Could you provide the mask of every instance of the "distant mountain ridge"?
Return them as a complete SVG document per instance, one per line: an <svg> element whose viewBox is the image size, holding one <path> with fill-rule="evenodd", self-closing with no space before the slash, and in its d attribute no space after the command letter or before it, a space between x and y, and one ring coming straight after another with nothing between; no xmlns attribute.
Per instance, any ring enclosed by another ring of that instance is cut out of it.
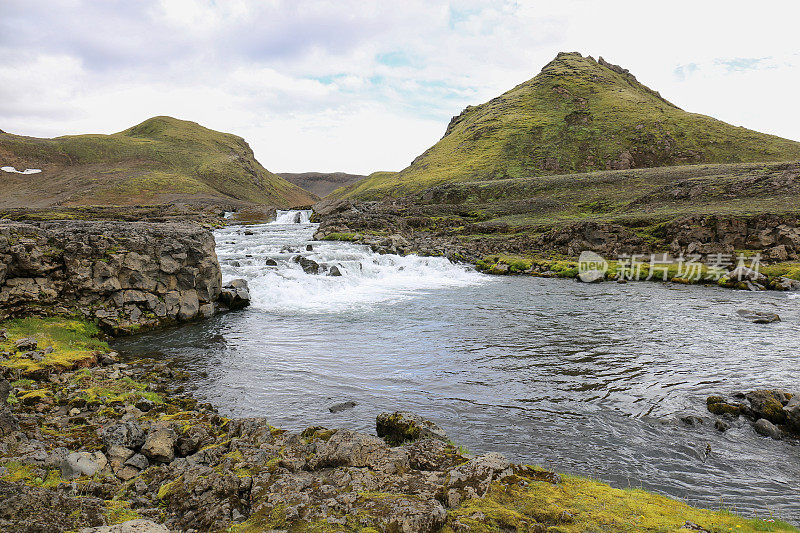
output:
<svg viewBox="0 0 800 533"><path fill-rule="evenodd" d="M578 53L560 53L536 77L481 105L469 106L451 120L442 139L414 160L409 167L397 173L374 176L334 193L335 197L375 198L402 195L443 183L528 177L542 175L693 164L786 161L800 159L800 143L728 124L707 116L684 111L641 83L629 71L600 58L584 57Z"/></svg>
<svg viewBox="0 0 800 533"><path fill-rule="evenodd" d="M321 198L326 196L336 189L340 187L346 186L361 180L367 177L366 175L359 175L340 172L329 173L315 172L305 172L303 173L277 173L277 175L288 181L297 185Z"/></svg>
<svg viewBox="0 0 800 533"><path fill-rule="evenodd" d="M241 137L208 129L194 122L159 115L121 132L109 135L75 135L44 139L0 133L0 166L43 169L33 177L0 172L0 207L33 207L95 205L155 205L173 202L232 204L262 204L285 208L313 203L314 196L265 169L255 158L250 146Z"/></svg>

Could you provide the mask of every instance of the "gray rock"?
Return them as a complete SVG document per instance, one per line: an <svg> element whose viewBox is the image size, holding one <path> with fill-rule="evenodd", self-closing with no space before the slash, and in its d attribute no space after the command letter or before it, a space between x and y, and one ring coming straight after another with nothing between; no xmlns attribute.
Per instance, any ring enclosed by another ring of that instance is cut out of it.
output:
<svg viewBox="0 0 800 533"><path fill-rule="evenodd" d="M132 421L127 421L108 426L102 430L104 444L109 448L114 445L118 445L124 447L134 449L138 448L144 444L146 435L143 429L136 423Z"/></svg>
<svg viewBox="0 0 800 533"><path fill-rule="evenodd" d="M266 258L265 265L268 266L272 267L276 267L278 266L278 262L275 259L269 258L267 260Z"/></svg>
<svg viewBox="0 0 800 533"><path fill-rule="evenodd" d="M374 436L357 433L349 430L339 429L328 440L318 443L316 456L312 458L309 467L315 469L328 467L345 466L362 468L368 467L374 470L389 473L394 473L409 470L409 460L407 452L399 448L391 448L382 440Z"/></svg>
<svg viewBox="0 0 800 533"><path fill-rule="evenodd" d="M800 291L800 281L784 277L781 276L773 280L771 283L772 288L776 290L791 291Z"/></svg>
<svg viewBox="0 0 800 533"><path fill-rule="evenodd" d="M108 448L107 453L108 460L110 461L112 468L117 468L121 466L131 457L136 453L133 450L119 445L113 445Z"/></svg>
<svg viewBox="0 0 800 533"><path fill-rule="evenodd" d="M338 266L334 265L330 269L328 273L328 276L338 277L342 276L342 274Z"/></svg>
<svg viewBox="0 0 800 533"><path fill-rule="evenodd" d="M123 465L131 466L139 470L146 470L149 466L149 462L145 456L141 454L134 454L125 461Z"/></svg>
<svg viewBox="0 0 800 533"><path fill-rule="evenodd" d="M376 428L378 436L381 437L388 443L396 446L408 441L412 441L423 438L431 438L445 441L449 440L443 429L433 422L413 413L405 412L398 412L390 413L386 412L378 415L376 419Z"/></svg>
<svg viewBox="0 0 800 533"><path fill-rule="evenodd" d="M781 321L780 317L777 313L756 311L744 309L737 310L737 314L743 318L744 318L758 324L764 324Z"/></svg>
<svg viewBox="0 0 800 533"><path fill-rule="evenodd" d="M244 308L250 305L250 295L248 285L245 279L234 279L225 284L222 288L219 298L219 302L226 306L229 310L236 310Z"/></svg>
<svg viewBox="0 0 800 533"><path fill-rule="evenodd" d="M37 349L37 340L33 337L28 337L19 340L15 342L15 347L17 352L29 352L33 351Z"/></svg>
<svg viewBox="0 0 800 533"><path fill-rule="evenodd" d="M175 456L175 444L178 437L172 429L159 429L148 434L141 451L146 457L156 462L168 463L174 460Z"/></svg>
<svg viewBox="0 0 800 533"><path fill-rule="evenodd" d="M782 438L782 434L780 430L773 424L764 418L757 420L754 426L755 431L762 436L769 437L776 440L780 440Z"/></svg>
<svg viewBox="0 0 800 533"><path fill-rule="evenodd" d="M357 404L353 401L347 401L345 402L338 403L329 407L329 411L332 413L336 413L354 408Z"/></svg>
<svg viewBox="0 0 800 533"><path fill-rule="evenodd" d="M320 270L320 266L317 262L307 258L298 255L297 261L300 265L303 270L306 274L318 274Z"/></svg>
<svg viewBox="0 0 800 533"><path fill-rule="evenodd" d="M73 479L82 476L92 476L101 470L101 466L95 461L93 455L87 452L74 452L68 454L61 465L61 475L66 479Z"/></svg>

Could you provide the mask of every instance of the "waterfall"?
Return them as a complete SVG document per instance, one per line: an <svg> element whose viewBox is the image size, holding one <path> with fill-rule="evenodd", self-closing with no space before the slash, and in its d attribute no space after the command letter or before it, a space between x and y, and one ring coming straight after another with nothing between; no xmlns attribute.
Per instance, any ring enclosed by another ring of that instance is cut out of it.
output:
<svg viewBox="0 0 800 533"><path fill-rule="evenodd" d="M277 210L276 220L271 224L307 224L310 222L311 210Z"/></svg>

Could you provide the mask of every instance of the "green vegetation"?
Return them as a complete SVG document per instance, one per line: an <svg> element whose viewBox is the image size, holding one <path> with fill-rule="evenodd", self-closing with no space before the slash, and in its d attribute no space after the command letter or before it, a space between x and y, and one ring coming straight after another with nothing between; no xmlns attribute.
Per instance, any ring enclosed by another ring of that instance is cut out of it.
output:
<svg viewBox="0 0 800 533"><path fill-rule="evenodd" d="M88 366L94 363L96 359L95 352L109 350L107 343L99 339L100 331L94 324L80 320L65 318L26 318L9 320L0 325L7 333L8 338L0 343L0 351L15 352L14 343L21 338L35 337L39 349L46 352L39 361L25 356L21 353L14 353L11 357L0 364L18 371L23 375L50 368L58 368L65 370Z"/></svg>
<svg viewBox="0 0 800 533"><path fill-rule="evenodd" d="M616 66L574 53L561 53L535 77L483 105L468 107L451 121L443 138L400 173L375 173L362 181L334 192L331 196L367 199L402 195L444 183L517 178L612 169L638 168L707 163L732 163L800 160L800 143L730 125L706 116L683 111L637 81L634 76ZM589 211L604 210L604 204L593 204L598 197L579 202Z"/></svg>
<svg viewBox="0 0 800 533"><path fill-rule="evenodd" d="M781 521L769 519L745 519L726 510L714 511L697 509L675 500L638 489L616 489L600 482L573 476L562 476L564 482L557 484L529 482L525 486L512 477L506 482L494 483L485 498L470 500L450 512L446 532L465 530L477 532L492 532L525 530L538 522L551 526L547 531L566 533L591 531L598 532L667 532L688 531L682 527L689 521L711 532L798 531L794 527ZM455 521L462 525L461 530L453 527Z"/></svg>
<svg viewBox="0 0 800 533"><path fill-rule="evenodd" d="M6 162L44 170L35 180L20 181L15 194L26 191L33 197L26 205L35 205L37 191L46 196L54 196L51 204L72 205L124 205L165 203L178 199L236 200L285 207L311 204L314 198L302 189L267 171L255 158L248 144L240 137L207 129L193 122L179 120L169 117L155 117L122 132L110 135L81 135L42 139L0 133L0 154ZM68 197L52 195L66 193Z"/></svg>

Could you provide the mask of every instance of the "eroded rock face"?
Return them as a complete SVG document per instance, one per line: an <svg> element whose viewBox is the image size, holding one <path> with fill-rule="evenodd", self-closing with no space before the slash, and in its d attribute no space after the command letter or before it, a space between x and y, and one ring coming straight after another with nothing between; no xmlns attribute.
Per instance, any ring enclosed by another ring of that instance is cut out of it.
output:
<svg viewBox="0 0 800 533"><path fill-rule="evenodd" d="M12 314L25 313L35 308L45 308L54 313L77 313L98 322L109 331L121 332L194 319L212 314L221 289L221 275L215 252L215 242L210 232L194 224L176 223L60 221L35 223L0 222L0 319Z"/></svg>

